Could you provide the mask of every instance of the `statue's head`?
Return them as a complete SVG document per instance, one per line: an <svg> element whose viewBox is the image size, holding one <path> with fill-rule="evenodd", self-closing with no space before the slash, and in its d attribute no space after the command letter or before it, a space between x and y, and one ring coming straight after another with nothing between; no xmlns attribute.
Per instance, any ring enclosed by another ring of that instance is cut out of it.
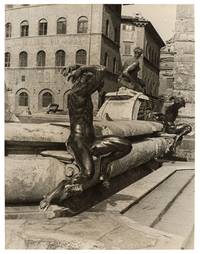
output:
<svg viewBox="0 0 200 254"><path fill-rule="evenodd" d="M185 107L186 103L184 98L183 97L179 97L173 96L172 97L171 96L169 100L174 102L174 106L175 104L177 108L180 108Z"/></svg>
<svg viewBox="0 0 200 254"><path fill-rule="evenodd" d="M136 47L134 50L134 55L139 58L142 54L143 53L143 49L139 47Z"/></svg>

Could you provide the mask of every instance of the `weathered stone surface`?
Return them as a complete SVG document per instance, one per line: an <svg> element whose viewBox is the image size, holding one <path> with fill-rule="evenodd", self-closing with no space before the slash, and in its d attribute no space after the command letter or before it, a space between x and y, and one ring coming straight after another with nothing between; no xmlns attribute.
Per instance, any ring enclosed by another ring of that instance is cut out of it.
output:
<svg viewBox="0 0 200 254"><path fill-rule="evenodd" d="M194 32L186 32L188 33L180 32L176 32L175 36L174 37L175 40L178 41L185 41L185 42L189 41L193 42L195 41L195 37Z"/></svg>
<svg viewBox="0 0 200 254"><path fill-rule="evenodd" d="M14 123L7 123L5 127L6 127L5 134L5 141L28 141L51 142L57 142L64 143L70 135L69 123L62 123L57 126L46 123L42 124L28 124L22 123L18 124ZM96 134L97 136L112 135L116 135L124 137L129 136L134 136L146 134L151 134L158 131L162 130L163 126L162 124L154 122L141 121L135 120L130 121L98 121L94 122Z"/></svg>
<svg viewBox="0 0 200 254"><path fill-rule="evenodd" d="M43 197L47 193L54 188L57 184L59 182L65 178L65 164L62 163L55 159L49 158L45 158L37 156L17 156L15 157L6 157L5 162L5 196L6 202L11 203L24 202L28 203L37 201Z"/></svg>
<svg viewBox="0 0 200 254"><path fill-rule="evenodd" d="M173 95L177 96L181 96L184 97L184 98L187 104L188 103L194 104L195 102L195 93L194 91L182 90L174 90L173 93ZM176 84L173 86L176 87ZM183 109L182 109L183 111L185 110Z"/></svg>
<svg viewBox="0 0 200 254"><path fill-rule="evenodd" d="M177 20L181 19L185 19L189 18L194 17L194 5L186 4L185 5L183 4L179 5L177 5L177 17L176 15Z"/></svg>
<svg viewBox="0 0 200 254"><path fill-rule="evenodd" d="M174 203L173 202L189 183L193 179L194 175L194 170L184 170L176 172L172 175L146 196L136 204L129 209L124 215L144 225L148 226L152 226L156 225L159 220L162 216L167 210L170 204ZM137 215L140 214L140 216Z"/></svg>
<svg viewBox="0 0 200 254"><path fill-rule="evenodd" d="M187 74L185 74L179 73L181 74L176 74L175 76L176 82L174 82L174 88L177 90L183 90L194 91L195 89L195 79L194 77Z"/></svg>
<svg viewBox="0 0 200 254"><path fill-rule="evenodd" d="M66 170L69 167L55 159L50 158L40 157L30 158L31 155L27 156L23 156L9 157L6 158L6 174L5 178L6 188L6 201L11 203L22 202L40 201L44 195L54 188L55 188L58 183L65 178ZM161 155L165 153L168 149L172 139L167 139L157 137L159 138L150 138L145 140L141 142L133 143L132 147L132 151L127 155L119 160L115 161L111 164L111 177L121 174L129 169L133 169L138 166L147 162L153 158ZM96 161L96 168L94 177L91 182L84 186L85 189L93 185L98 181L99 175L99 170L98 161Z"/></svg>
<svg viewBox="0 0 200 254"><path fill-rule="evenodd" d="M187 75L188 79L189 80L191 76L194 77L194 74L195 64L196 63L192 62L183 63L175 61L174 66L174 71L176 74L177 75Z"/></svg>
<svg viewBox="0 0 200 254"><path fill-rule="evenodd" d="M176 168L173 166L165 166L161 167L157 170L146 176L134 183L130 185L118 192L111 196L109 199L105 200L94 206L89 210L94 211L115 211L121 213L128 209L131 206L135 203L136 203L143 197L148 193L152 191L155 188L163 181L166 179L176 171Z"/></svg>
<svg viewBox="0 0 200 254"><path fill-rule="evenodd" d="M187 119L183 119L187 117L192 118L196 117L195 116L195 104L193 103L186 103L186 104L185 108L180 109L178 117L180 118L180 121L177 122L183 121L182 122L182 123L186 121L186 123L188 123L191 121L188 122Z"/></svg>
<svg viewBox="0 0 200 254"><path fill-rule="evenodd" d="M143 226L120 215L113 213L105 213L85 212L75 217L69 218L59 218L52 220L6 220L6 249L64 249L68 250L93 249L129 249L131 250L136 249L180 249L183 243L183 238L170 234Z"/></svg>
<svg viewBox="0 0 200 254"><path fill-rule="evenodd" d="M177 20L175 24L175 28L176 32L184 33L193 32L194 32L194 19L192 18L188 18L190 19Z"/></svg>
<svg viewBox="0 0 200 254"><path fill-rule="evenodd" d="M178 197L167 212L158 223L155 227L157 229L170 233L176 234L182 236L186 239L187 239L191 232L194 226L194 178Z"/></svg>
<svg viewBox="0 0 200 254"><path fill-rule="evenodd" d="M177 51L177 57L178 55L189 54L194 54L195 45L194 42L186 41L188 42L182 41L175 41L174 45L175 49L176 53Z"/></svg>

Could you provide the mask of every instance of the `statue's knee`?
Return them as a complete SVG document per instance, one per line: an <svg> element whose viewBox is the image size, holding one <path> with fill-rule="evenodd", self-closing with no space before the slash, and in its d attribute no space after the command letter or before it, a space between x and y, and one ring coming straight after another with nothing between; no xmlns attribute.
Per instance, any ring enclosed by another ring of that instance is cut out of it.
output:
<svg viewBox="0 0 200 254"><path fill-rule="evenodd" d="M84 178L89 179L87 180L91 180L93 178L94 174L94 169L92 167L88 167L84 169L83 174Z"/></svg>

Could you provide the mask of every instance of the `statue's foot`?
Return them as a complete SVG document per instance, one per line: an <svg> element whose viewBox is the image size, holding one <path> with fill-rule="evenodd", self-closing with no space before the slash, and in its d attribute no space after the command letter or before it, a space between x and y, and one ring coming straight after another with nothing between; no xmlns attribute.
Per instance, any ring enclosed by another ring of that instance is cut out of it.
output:
<svg viewBox="0 0 200 254"><path fill-rule="evenodd" d="M47 197L43 197L45 198L40 202L40 209L44 211L44 212L47 211L50 205L50 201Z"/></svg>
<svg viewBox="0 0 200 254"><path fill-rule="evenodd" d="M107 189L111 188L110 187L110 181L109 183L108 179L107 179L102 182L102 186Z"/></svg>
<svg viewBox="0 0 200 254"><path fill-rule="evenodd" d="M76 193L81 193L83 191L83 187L82 184L69 184L65 185L65 190L63 190L67 193L73 193L71 192Z"/></svg>

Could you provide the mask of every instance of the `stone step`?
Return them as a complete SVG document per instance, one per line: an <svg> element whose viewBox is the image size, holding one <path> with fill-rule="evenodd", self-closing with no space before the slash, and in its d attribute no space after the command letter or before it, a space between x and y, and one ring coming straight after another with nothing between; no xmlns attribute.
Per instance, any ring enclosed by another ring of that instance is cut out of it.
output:
<svg viewBox="0 0 200 254"><path fill-rule="evenodd" d="M186 246L188 241L191 237L190 237L193 230L194 222L194 181L193 179L178 197L169 209L162 217L160 221L154 226L154 228L170 233L179 235L185 238L186 240ZM190 242L189 246L192 246L191 240Z"/></svg>
<svg viewBox="0 0 200 254"><path fill-rule="evenodd" d="M178 171L172 175L165 181L151 192L150 194L145 197L139 202L130 208L125 214L128 217L144 225L152 227L156 225L168 210L175 201L176 199L194 177L194 170L182 170Z"/></svg>
<svg viewBox="0 0 200 254"><path fill-rule="evenodd" d="M129 185L129 186L116 193L107 199L99 203L91 208L92 211L116 211L122 213L126 211L154 189L167 179L169 177L175 173L176 171L184 169L189 170L193 170L194 168L194 163L192 162L165 162L167 163L163 163L163 166L134 183Z"/></svg>
<svg viewBox="0 0 200 254"><path fill-rule="evenodd" d="M195 135L191 136L187 135L189 136L184 137L181 143L176 149L176 156L179 157L184 158L188 161L194 161L195 157L195 140L194 136Z"/></svg>

